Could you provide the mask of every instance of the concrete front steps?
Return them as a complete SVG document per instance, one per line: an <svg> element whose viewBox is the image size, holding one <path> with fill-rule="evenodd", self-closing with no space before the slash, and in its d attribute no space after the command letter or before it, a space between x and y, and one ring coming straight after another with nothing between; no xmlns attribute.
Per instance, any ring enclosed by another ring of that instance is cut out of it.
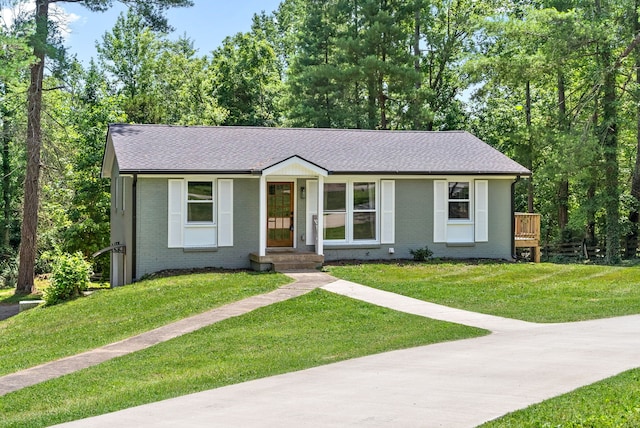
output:
<svg viewBox="0 0 640 428"><path fill-rule="evenodd" d="M265 256L260 256L255 253L250 254L250 259L252 268L257 271L267 271L272 270L277 272L281 272L303 270L311 270L321 268L324 261L324 256L308 252L298 252L291 250L277 251L268 251Z"/></svg>

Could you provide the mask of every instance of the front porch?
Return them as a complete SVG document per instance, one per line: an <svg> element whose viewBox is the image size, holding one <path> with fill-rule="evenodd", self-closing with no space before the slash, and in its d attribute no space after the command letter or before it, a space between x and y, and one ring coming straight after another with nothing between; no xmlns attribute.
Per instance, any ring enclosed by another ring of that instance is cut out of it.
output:
<svg viewBox="0 0 640 428"><path fill-rule="evenodd" d="M256 271L267 271L272 270L277 272L301 270L313 270L322 267L324 260L324 256L309 252L297 251L294 249L268 249L265 255L261 255L254 253L250 253L250 260L252 269Z"/></svg>
<svg viewBox="0 0 640 428"><path fill-rule="evenodd" d="M308 162L297 155L264 169L260 175L259 194L259 245L257 251L249 256L253 270L281 270L314 269L321 266L324 261L323 242L317 239L318 230L323 230L323 216L318 216L318 212L322 212L324 200L322 191L324 179L328 174L326 170Z"/></svg>

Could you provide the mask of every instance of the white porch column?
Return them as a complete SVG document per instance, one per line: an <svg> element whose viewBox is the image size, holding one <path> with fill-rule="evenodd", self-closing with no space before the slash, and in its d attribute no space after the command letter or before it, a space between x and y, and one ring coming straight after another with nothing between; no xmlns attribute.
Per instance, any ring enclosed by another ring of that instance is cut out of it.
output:
<svg viewBox="0 0 640 428"><path fill-rule="evenodd" d="M267 205L266 182L266 178L265 174L260 176L259 185L259 256L266 256L267 238Z"/></svg>
<svg viewBox="0 0 640 428"><path fill-rule="evenodd" d="M317 255L323 255L324 251L323 246L324 224L324 218L323 214L324 210L324 177L321 175L318 176L317 205L317 234L316 251Z"/></svg>

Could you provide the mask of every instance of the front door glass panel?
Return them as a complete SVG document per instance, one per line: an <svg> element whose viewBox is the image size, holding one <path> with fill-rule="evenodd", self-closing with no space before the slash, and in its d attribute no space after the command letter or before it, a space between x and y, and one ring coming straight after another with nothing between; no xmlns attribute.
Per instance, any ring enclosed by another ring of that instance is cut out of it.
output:
<svg viewBox="0 0 640 428"><path fill-rule="evenodd" d="M293 182L268 182L267 187L267 247L293 247L294 224L293 220L294 214Z"/></svg>

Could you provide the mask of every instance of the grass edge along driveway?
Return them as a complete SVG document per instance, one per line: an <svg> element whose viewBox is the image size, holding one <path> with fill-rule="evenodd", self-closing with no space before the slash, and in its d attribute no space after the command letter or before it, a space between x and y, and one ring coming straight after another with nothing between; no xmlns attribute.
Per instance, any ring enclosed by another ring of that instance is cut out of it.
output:
<svg viewBox="0 0 640 428"><path fill-rule="evenodd" d="M527 428L552 427L635 428L640 426L640 367L577 389L573 391L514 412L481 425L482 428L505 428L518 427Z"/></svg>
<svg viewBox="0 0 640 428"><path fill-rule="evenodd" d="M488 262L475 263L455 262L438 262L416 263L409 262L402 264L366 264L342 266L327 266L324 270L336 277L422 300L481 313L539 323L568 322L635 314L640 313L640 266L619 267L592 265L539 263L535 264Z"/></svg>
<svg viewBox="0 0 640 428"><path fill-rule="evenodd" d="M189 334L81 371L0 397L0 427L16 426L25 427L43 426L83 418L190 393L377 353L440 342L480 336L489 333L484 330L443 322L395 311L315 289L309 294L262 308L241 316L229 319Z"/></svg>
<svg viewBox="0 0 640 428"><path fill-rule="evenodd" d="M427 301L479 312L535 322L567 322L610 317L640 313L640 266L618 267L590 265L487 263L472 264L460 262L430 262L426 263L408 263L404 265L374 264L343 266L329 266L325 269L334 276ZM640 426L640 367L514 412L482 425L482 428L519 427L565 427L634 428Z"/></svg>

